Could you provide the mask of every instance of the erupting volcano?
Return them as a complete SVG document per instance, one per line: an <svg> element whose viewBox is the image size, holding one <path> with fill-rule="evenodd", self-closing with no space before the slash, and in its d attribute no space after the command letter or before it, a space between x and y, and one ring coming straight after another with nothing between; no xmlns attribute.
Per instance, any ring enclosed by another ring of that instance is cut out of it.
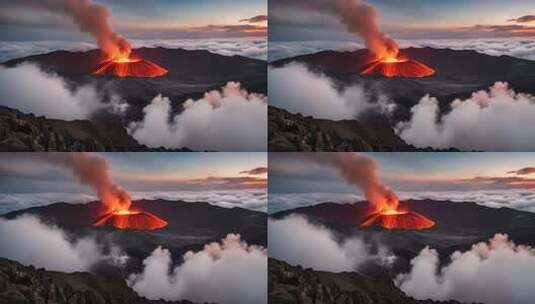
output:
<svg viewBox="0 0 535 304"><path fill-rule="evenodd" d="M360 225L363 227L379 226L388 229L395 229L416 230L427 229L434 226L435 222L420 214L412 211L396 209L389 209L382 211L373 213L367 216Z"/></svg>
<svg viewBox="0 0 535 304"><path fill-rule="evenodd" d="M150 213L142 211L122 210L118 210L104 215L99 218L93 225L98 227L107 226L112 226L119 229L151 230L159 229L165 227L168 223L164 220Z"/></svg>
<svg viewBox="0 0 535 304"><path fill-rule="evenodd" d="M150 78L159 77L167 74L168 70L148 60L131 56L127 56L125 57L121 57L104 62L99 67L94 70L93 74L111 74L118 77L145 77Z"/></svg>
<svg viewBox="0 0 535 304"><path fill-rule="evenodd" d="M362 75L367 75L378 74L389 78L394 77L417 78L429 77L435 74L435 70L420 62L401 55L390 55L375 60L368 64L361 72Z"/></svg>

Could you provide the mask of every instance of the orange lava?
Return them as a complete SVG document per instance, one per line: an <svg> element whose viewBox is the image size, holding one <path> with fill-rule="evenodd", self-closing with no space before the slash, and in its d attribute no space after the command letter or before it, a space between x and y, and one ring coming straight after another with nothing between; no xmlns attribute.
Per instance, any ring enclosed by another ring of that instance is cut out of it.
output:
<svg viewBox="0 0 535 304"><path fill-rule="evenodd" d="M419 230L426 229L433 227L436 223L434 221L418 213L411 211L389 209L381 212L372 213L360 224L363 227L379 226L388 229Z"/></svg>
<svg viewBox="0 0 535 304"><path fill-rule="evenodd" d="M151 78L163 76L169 72L164 68L148 60L143 59L139 58L125 57L121 57L116 59L105 62L96 69L92 74L110 74L114 75L118 77L146 77Z"/></svg>
<svg viewBox="0 0 535 304"><path fill-rule="evenodd" d="M153 230L163 228L169 224L164 220L151 213L143 211L134 211L123 209L125 210L118 210L114 212L106 214L98 219L93 225L98 227L107 226L112 226L119 229L148 230Z"/></svg>
<svg viewBox="0 0 535 304"><path fill-rule="evenodd" d="M435 74L435 70L420 62L415 60L399 56L388 56L376 60L367 65L362 71L361 74L366 75L379 74L386 77L422 78L431 76Z"/></svg>

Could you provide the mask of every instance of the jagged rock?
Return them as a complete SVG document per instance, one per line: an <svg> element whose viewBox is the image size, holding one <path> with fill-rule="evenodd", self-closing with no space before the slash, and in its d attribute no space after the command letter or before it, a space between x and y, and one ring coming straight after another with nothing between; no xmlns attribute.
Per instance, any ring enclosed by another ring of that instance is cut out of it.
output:
<svg viewBox="0 0 535 304"><path fill-rule="evenodd" d="M150 300L140 297L128 286L123 278L117 277L103 277L84 272L66 273L37 269L32 266L24 266L16 262L0 258L0 303L4 303L61 304L172 304L193 304L189 301L180 301L172 302L160 300Z"/></svg>
<svg viewBox="0 0 535 304"><path fill-rule="evenodd" d="M417 300L408 296L395 286L387 273L380 273L373 275L366 275L354 272L335 273L305 269L299 266L293 266L281 261L270 258L268 262L269 273L268 296L270 304L302 303L327 304L431 304L461 304L454 300L447 301Z"/></svg>
<svg viewBox="0 0 535 304"><path fill-rule="evenodd" d="M67 121L26 114L11 108L0 106L0 152L53 151L61 152L96 151L148 151L159 150L171 151L166 149L152 149L140 144L128 134L119 121L79 120ZM172 150L175 151L190 151L188 148Z"/></svg>

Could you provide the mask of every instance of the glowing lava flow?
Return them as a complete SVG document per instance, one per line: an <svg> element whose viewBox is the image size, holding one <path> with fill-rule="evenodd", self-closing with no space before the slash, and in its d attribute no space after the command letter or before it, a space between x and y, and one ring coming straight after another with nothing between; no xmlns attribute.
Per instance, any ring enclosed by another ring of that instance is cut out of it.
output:
<svg viewBox="0 0 535 304"><path fill-rule="evenodd" d="M434 226L435 222L420 214L412 211L397 209L387 209L370 214L361 224L362 227L379 226L388 229L395 229L416 230L427 229Z"/></svg>
<svg viewBox="0 0 535 304"><path fill-rule="evenodd" d="M112 226L119 229L150 230L153 230L162 228L168 225L166 221L160 218L155 215L148 212L133 210L121 209L116 211L106 214L99 218L93 225L98 227L107 226Z"/></svg>
<svg viewBox="0 0 535 304"><path fill-rule="evenodd" d="M111 74L120 77L146 77L150 78L159 77L167 74L168 70L148 60L143 59L139 58L127 57L120 57L115 59L105 62L98 67L92 74Z"/></svg>
<svg viewBox="0 0 535 304"><path fill-rule="evenodd" d="M394 77L417 78L428 77L435 74L435 70L418 61L396 55L388 55L370 63L362 70L361 74L366 75L379 74L386 77Z"/></svg>

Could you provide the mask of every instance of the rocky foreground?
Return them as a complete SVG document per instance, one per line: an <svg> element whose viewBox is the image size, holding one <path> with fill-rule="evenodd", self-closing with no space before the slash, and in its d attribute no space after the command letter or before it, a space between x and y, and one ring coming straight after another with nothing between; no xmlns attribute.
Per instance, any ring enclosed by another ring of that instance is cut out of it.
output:
<svg viewBox="0 0 535 304"><path fill-rule="evenodd" d="M418 149L404 142L385 121L381 121L361 123L357 120L344 120L336 121L324 119L317 119L310 116L304 116L300 114L293 114L285 110L269 106L269 134L268 143L270 151L361 151L365 152L376 151L433 151L433 149Z"/></svg>
<svg viewBox="0 0 535 304"><path fill-rule="evenodd" d="M0 303L26 303L83 304L162 304L167 303L172 304L193 304L188 301L172 302L157 300L149 300L138 296L125 282L120 276L100 276L85 272L68 273L48 271L30 266L24 266L16 262L0 258Z"/></svg>
<svg viewBox="0 0 535 304"><path fill-rule="evenodd" d="M268 295L270 304L303 303L328 304L328 303L345 304L441 304L461 304L456 301L417 300L408 296L398 289L386 273L381 273L371 276L361 274L354 272L334 273L304 269L299 266L292 266L284 262L269 258L269 280Z"/></svg>
<svg viewBox="0 0 535 304"><path fill-rule="evenodd" d="M32 114L26 114L11 108L0 106L0 152L53 151L61 152L78 151L93 151L97 152L110 151L157 151L166 149L151 149L139 143L129 135L119 121L107 120L76 120L68 121L56 119L50 119ZM175 151L189 151L187 148Z"/></svg>

